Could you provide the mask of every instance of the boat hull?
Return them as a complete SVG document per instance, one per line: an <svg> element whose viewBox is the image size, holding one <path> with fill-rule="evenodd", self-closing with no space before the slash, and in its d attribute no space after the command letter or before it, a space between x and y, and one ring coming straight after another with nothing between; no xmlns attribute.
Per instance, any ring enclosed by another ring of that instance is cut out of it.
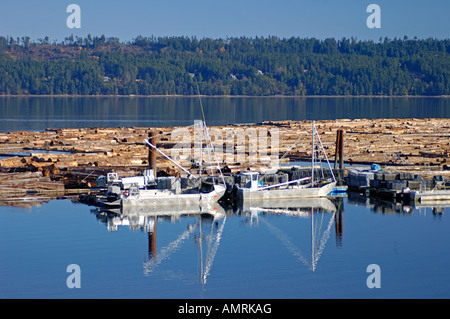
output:
<svg viewBox="0 0 450 319"><path fill-rule="evenodd" d="M413 202L417 201L418 202L422 203L427 202L450 201L450 190L433 190L429 191L424 191L422 192L418 191L414 191L410 193L410 197Z"/></svg>
<svg viewBox="0 0 450 319"><path fill-rule="evenodd" d="M169 206L181 206L202 205L210 203L216 203L224 196L226 189L223 185L214 185L214 189L210 193L177 194L170 190L149 189L145 190L140 190L138 194L124 197L112 202L105 203L106 206L131 207L156 206L162 207Z"/></svg>

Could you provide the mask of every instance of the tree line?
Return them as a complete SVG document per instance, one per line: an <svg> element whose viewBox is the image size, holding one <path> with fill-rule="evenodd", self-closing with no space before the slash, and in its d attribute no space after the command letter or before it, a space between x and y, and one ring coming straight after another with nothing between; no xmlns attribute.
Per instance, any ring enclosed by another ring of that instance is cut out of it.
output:
<svg viewBox="0 0 450 319"><path fill-rule="evenodd" d="M246 37L221 39L186 37L147 37L139 36L128 42L121 42L116 38L98 37L89 35L85 38L70 36L60 42L52 41L47 37L32 42L29 37L16 38L0 36L0 94L66 95L197 95L197 83L203 95L242 95L259 96L282 95L349 95L389 95L393 96L416 95L450 95L450 39L396 39L381 38L377 41L359 41L353 38L333 39L260 37L250 38Z"/></svg>

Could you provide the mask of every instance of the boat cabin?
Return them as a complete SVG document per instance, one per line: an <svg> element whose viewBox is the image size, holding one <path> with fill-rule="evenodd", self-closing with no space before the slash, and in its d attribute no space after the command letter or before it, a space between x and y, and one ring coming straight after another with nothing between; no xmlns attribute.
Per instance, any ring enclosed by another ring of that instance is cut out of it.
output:
<svg viewBox="0 0 450 319"><path fill-rule="evenodd" d="M259 184L258 185L259 172L242 171L244 172L239 172L239 174L245 178L245 188L247 188L251 190L255 190L257 189Z"/></svg>

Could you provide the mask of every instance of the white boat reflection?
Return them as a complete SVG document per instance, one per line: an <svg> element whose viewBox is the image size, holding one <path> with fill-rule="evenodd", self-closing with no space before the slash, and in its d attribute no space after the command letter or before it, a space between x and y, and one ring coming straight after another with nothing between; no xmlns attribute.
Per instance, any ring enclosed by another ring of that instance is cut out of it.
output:
<svg viewBox="0 0 450 319"><path fill-rule="evenodd" d="M330 199L323 197L319 198L314 198L290 199L278 199L253 201L249 201L241 202L240 210L252 210L257 209L264 212L271 213L279 213L291 215L297 215L301 216L304 215L308 216L311 208L318 209L324 211L330 212L334 212L337 210L336 206Z"/></svg>
<svg viewBox="0 0 450 319"><path fill-rule="evenodd" d="M426 215L427 210L431 210L432 214L438 216L442 216L444 212L450 210L450 201L447 201L442 200L438 201L428 201L420 203L421 202L416 202L411 206L403 206L403 209L410 209L410 210L414 209L420 214Z"/></svg>
<svg viewBox="0 0 450 319"><path fill-rule="evenodd" d="M107 226L109 231L116 231L118 226L129 226L133 229L140 228L145 228L149 225L149 221L154 219L155 217L160 218L168 218L172 220L177 220L185 216L197 216L203 214L209 215L215 219L222 218L225 214L224 208L218 203L199 205L167 205L162 208L160 207L143 206L141 207L137 206L133 207L120 207L112 209L103 209L102 212L112 214L112 217L107 219Z"/></svg>
<svg viewBox="0 0 450 319"><path fill-rule="evenodd" d="M219 204L215 203L201 206L197 205L189 206L174 205L170 206L165 206L163 211L154 207L122 207L115 209L102 210L98 209L94 210L98 218L107 224L108 231L117 231L119 226L124 226L134 230L142 230L148 233L148 257L143 266L143 272L145 276L150 276L163 262L171 257L175 252L179 250L185 241L194 236L195 242L199 249L200 269L198 276L199 281L203 290L212 268L215 256L219 247L226 220L225 210ZM193 222L189 223L186 230L167 245L161 248L157 248L157 221L168 220L172 222L182 219L180 218L193 218Z"/></svg>

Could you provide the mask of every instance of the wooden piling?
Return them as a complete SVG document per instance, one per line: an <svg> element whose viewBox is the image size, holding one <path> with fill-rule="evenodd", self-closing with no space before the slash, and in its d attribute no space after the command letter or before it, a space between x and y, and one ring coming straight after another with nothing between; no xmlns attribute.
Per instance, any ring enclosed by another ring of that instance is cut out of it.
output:
<svg viewBox="0 0 450 319"><path fill-rule="evenodd" d="M343 130L339 130L339 168L342 172L343 168L343 149L344 143Z"/></svg>
<svg viewBox="0 0 450 319"><path fill-rule="evenodd" d="M337 130L336 135L335 152L335 158L334 165L334 169L337 169L338 164L338 160L340 149L340 131L342 130Z"/></svg>
<svg viewBox="0 0 450 319"><path fill-rule="evenodd" d="M339 129L336 133L336 137L335 154L334 169L336 173L337 171L336 177L337 175L338 180L341 180L343 176L343 163L344 165L343 156L343 130ZM339 161L339 170L337 170L338 164Z"/></svg>
<svg viewBox="0 0 450 319"><path fill-rule="evenodd" d="M343 201L341 197L336 204L337 208L337 211L335 215L335 226L336 240L336 244L338 247L342 247L343 241Z"/></svg>
<svg viewBox="0 0 450 319"><path fill-rule="evenodd" d="M148 234L148 251L149 259L152 260L156 260L157 248L156 239L157 241L156 233L157 223L157 219L155 216L154 221L153 228Z"/></svg>
<svg viewBox="0 0 450 319"><path fill-rule="evenodd" d="M149 147L148 148L148 157L149 169L153 169L154 171L155 177L157 173L157 153L153 148ZM157 146L158 138L156 137L157 133L157 132L153 130L148 133L149 141L151 144Z"/></svg>

